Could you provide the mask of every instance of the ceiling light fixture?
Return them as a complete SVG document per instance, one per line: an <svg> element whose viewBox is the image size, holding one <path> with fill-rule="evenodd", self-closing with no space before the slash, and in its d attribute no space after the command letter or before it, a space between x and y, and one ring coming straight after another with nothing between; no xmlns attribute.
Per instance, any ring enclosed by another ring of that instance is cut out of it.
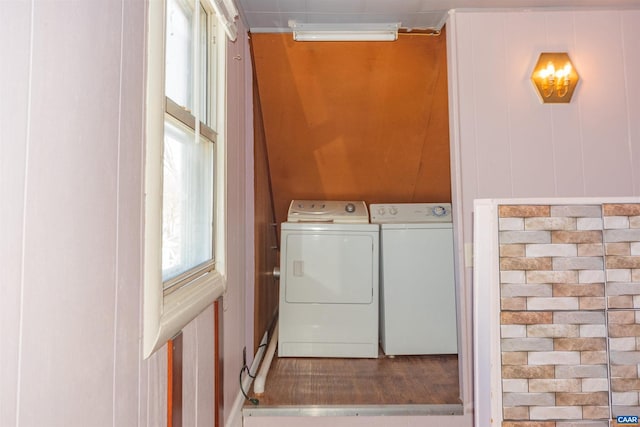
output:
<svg viewBox="0 0 640 427"><path fill-rule="evenodd" d="M316 24L298 23L290 20L289 25L293 32L293 38L297 41L393 41L397 40L400 23L372 24L357 23L349 24Z"/></svg>
<svg viewBox="0 0 640 427"><path fill-rule="evenodd" d="M579 76L567 53L541 53L537 63L531 76L531 79L538 93L542 103L569 103L579 80Z"/></svg>

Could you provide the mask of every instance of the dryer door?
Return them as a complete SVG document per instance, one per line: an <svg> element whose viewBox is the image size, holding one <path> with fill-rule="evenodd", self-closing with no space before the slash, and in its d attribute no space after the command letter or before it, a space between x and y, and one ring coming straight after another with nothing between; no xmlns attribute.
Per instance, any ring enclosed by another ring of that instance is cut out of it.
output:
<svg viewBox="0 0 640 427"><path fill-rule="evenodd" d="M285 298L288 303L371 304L373 297L374 242L372 236L365 234L345 234L323 232L319 233L291 233L286 236L286 257Z"/></svg>

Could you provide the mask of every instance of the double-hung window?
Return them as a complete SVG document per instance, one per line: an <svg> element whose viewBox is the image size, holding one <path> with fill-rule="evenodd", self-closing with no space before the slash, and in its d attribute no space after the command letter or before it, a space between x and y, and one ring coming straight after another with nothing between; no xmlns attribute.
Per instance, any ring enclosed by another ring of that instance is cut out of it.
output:
<svg viewBox="0 0 640 427"><path fill-rule="evenodd" d="M224 162L221 157L219 124L223 122L223 87L217 83L223 81L224 37L219 28L213 6L208 0L151 0L149 4L148 29L147 94L145 182L144 337L145 357L161 346L224 291L223 266L215 261L224 239L222 221L224 185Z"/></svg>

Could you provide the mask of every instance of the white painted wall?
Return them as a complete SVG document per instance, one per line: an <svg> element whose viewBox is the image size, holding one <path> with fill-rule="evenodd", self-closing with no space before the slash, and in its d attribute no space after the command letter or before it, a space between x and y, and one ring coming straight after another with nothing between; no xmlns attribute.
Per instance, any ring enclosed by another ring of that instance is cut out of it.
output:
<svg viewBox="0 0 640 427"><path fill-rule="evenodd" d="M141 0L94 0L90 1L0 0L0 227L0 385L0 425L21 427L132 426L160 427L166 424L166 347L144 361L141 349L141 309L143 210L143 151L145 27L146 2ZM245 161L248 142L244 114L250 110L244 91L247 67L234 67L230 58L230 101L228 168L228 296L224 305L225 394L229 403L237 393L241 348L253 338L245 336L244 286L253 287L245 254L253 248L246 231L252 227L247 218L247 183L253 179ZM213 310L211 306L184 329L184 426L211 426L213 421ZM246 52L245 30L230 48Z"/></svg>
<svg viewBox="0 0 640 427"><path fill-rule="evenodd" d="M460 249L473 240L473 200L480 198L639 196L640 191L640 84L634 76L640 75L640 11L593 10L589 11L471 11L459 10L451 13L447 22L450 111L454 207L457 212L458 245ZM582 79L570 105L541 105L529 79L539 54L544 51L567 51ZM471 347L472 269L466 264L461 285L461 304L466 317L462 326L466 349ZM464 361L469 373L472 358L466 355ZM464 258L460 250L459 258L461 265Z"/></svg>

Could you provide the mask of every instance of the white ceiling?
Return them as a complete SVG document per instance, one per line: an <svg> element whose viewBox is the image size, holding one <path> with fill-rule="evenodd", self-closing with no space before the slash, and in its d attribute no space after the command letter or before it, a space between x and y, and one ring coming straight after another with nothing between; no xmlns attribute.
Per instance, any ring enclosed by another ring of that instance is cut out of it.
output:
<svg viewBox="0 0 640 427"><path fill-rule="evenodd" d="M570 8L619 7L640 8L640 0L236 0L243 20L252 32L279 32L290 31L288 24L289 20L294 20L300 23L401 23L401 27L409 29L440 29L443 24L450 9L471 8Z"/></svg>

